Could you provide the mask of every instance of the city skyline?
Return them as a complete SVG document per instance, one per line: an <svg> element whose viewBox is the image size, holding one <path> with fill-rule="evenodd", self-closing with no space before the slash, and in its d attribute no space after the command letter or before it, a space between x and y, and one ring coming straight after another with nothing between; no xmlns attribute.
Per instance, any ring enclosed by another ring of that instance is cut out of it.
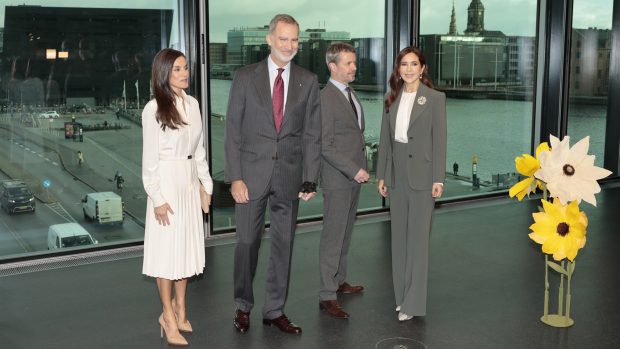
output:
<svg viewBox="0 0 620 349"><path fill-rule="evenodd" d="M234 0L226 2L213 2L209 3L210 29L210 42L226 42L226 35L229 30L237 28L260 27L266 25L276 12L289 13L297 19L302 30L319 27L331 31L349 31L352 38L373 37L384 37L384 22L382 18L373 21L372 16L385 11L385 3L374 0L360 0L353 2L357 5L353 8L347 4L330 0L302 0L292 1L282 4L273 0L264 0L260 11L251 6L256 0ZM482 0L485 10L485 29L490 30L498 30L509 36L535 36L537 0ZM596 27L602 29L610 29L612 0L576 0L574 4L574 16L573 28L581 28ZM421 34L446 34L449 26L453 0L433 0L432 5L428 6L430 0L421 0ZM454 0L458 33L463 34L467 24L467 8L472 0ZM352 20L348 22L343 20L349 12ZM271 10L277 7L277 11Z"/></svg>
<svg viewBox="0 0 620 349"><path fill-rule="evenodd" d="M261 27L267 24L276 12L291 14L298 20L303 30L310 28L324 28L329 31L349 31L352 38L373 37L384 37L384 17L373 18L385 12L385 3L377 0L357 0L349 2L328 0L293 0L286 2L271 0L262 0L260 10L256 8L256 0L209 1L210 42L226 42L227 30L245 27ZM485 29L490 30L498 30L512 36L535 36L537 0L482 0L485 10ZM573 28L583 28L596 27L600 29L607 29L611 27L613 0L575 0L573 11L574 15ZM421 0L421 34L445 34L448 30L453 0ZM52 2L52 7L79 7L152 9L157 8L176 9L177 5L176 1L135 0L129 3L125 0L93 1L89 3L82 0L60 0ZM457 30L461 35L465 29L467 21L467 8L472 0L454 0ZM4 6L30 5L35 6L50 6L50 0L0 1L0 23L4 26ZM176 16L173 17L172 37L176 38ZM349 13L350 21L343 20Z"/></svg>

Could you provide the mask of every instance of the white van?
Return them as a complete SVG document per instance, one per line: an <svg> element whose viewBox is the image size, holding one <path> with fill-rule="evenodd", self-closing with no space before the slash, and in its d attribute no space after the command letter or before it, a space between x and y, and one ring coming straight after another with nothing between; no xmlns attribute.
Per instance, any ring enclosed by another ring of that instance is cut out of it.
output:
<svg viewBox="0 0 620 349"><path fill-rule="evenodd" d="M85 220L90 221L94 221L98 223L118 223L122 224L124 219L123 212L123 202L120 196L113 192L96 192L87 194L82 201L83 203L83 211Z"/></svg>
<svg viewBox="0 0 620 349"><path fill-rule="evenodd" d="M50 226L48 232L48 249L51 250L61 248L85 246L98 244L98 241L93 238L79 223L63 223Z"/></svg>

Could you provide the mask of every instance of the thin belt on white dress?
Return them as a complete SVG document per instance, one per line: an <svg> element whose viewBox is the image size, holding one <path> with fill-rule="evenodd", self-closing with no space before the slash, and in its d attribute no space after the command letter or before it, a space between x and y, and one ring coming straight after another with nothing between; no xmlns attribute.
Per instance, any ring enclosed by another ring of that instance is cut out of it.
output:
<svg viewBox="0 0 620 349"><path fill-rule="evenodd" d="M159 160L168 161L172 161L189 160L193 158L192 154L185 157L170 156L160 155L159 158Z"/></svg>

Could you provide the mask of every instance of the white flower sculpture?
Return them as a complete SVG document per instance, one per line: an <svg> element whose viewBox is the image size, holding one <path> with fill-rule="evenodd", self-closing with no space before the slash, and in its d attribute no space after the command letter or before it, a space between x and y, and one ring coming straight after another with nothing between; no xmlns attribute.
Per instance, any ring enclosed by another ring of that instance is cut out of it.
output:
<svg viewBox="0 0 620 349"><path fill-rule="evenodd" d="M609 176L612 172L594 165L595 155L587 155L589 147L589 136L585 137L574 145L571 149L569 145L570 136L565 136L562 141L551 135L550 140L551 150L541 152L539 156L540 165L540 169L535 172L534 176L546 183L550 196L558 198L564 205L571 201L585 201L596 206L596 200L594 194L599 193L601 190L597 180Z"/></svg>

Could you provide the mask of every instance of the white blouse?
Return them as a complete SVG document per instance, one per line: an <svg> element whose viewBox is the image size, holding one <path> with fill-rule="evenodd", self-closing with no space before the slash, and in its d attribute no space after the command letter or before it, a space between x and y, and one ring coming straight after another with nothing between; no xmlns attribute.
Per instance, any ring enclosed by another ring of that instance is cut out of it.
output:
<svg viewBox="0 0 620 349"><path fill-rule="evenodd" d="M187 125L181 125L175 130L168 128L164 131L156 120L157 102L153 99L147 103L142 113L143 141L142 176L144 187L147 194L151 199L155 207L163 205L166 201L160 190L160 179L158 171L160 158L186 158L190 154L196 163L198 178L209 195L213 190L213 182L209 173L209 168L206 158L204 143L202 122L199 105L196 99L183 93L183 98L176 96L176 106L179 113Z"/></svg>
<svg viewBox="0 0 620 349"><path fill-rule="evenodd" d="M402 143L408 143L408 137L407 133L409 128L410 118L415 99L417 92L409 92L403 91L401 97L399 104L396 118L395 129L395 141Z"/></svg>

